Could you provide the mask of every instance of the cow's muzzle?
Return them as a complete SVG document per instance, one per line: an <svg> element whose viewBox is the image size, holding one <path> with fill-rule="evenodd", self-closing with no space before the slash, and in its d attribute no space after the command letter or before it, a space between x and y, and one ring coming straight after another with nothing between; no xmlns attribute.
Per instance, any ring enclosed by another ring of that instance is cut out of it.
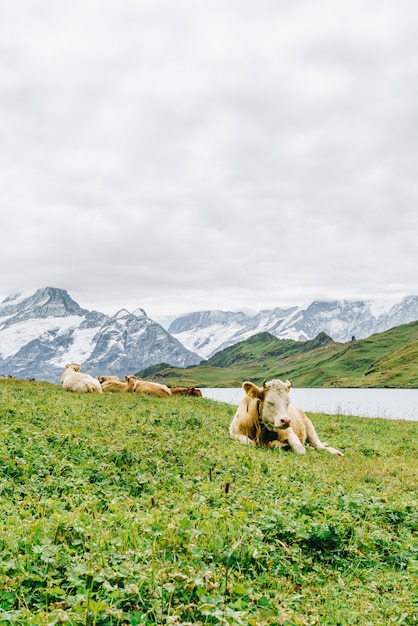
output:
<svg viewBox="0 0 418 626"><path fill-rule="evenodd" d="M284 417L286 418L281 418L277 421L279 422L275 424L277 428L282 429L286 429L290 427L291 421L289 417Z"/></svg>

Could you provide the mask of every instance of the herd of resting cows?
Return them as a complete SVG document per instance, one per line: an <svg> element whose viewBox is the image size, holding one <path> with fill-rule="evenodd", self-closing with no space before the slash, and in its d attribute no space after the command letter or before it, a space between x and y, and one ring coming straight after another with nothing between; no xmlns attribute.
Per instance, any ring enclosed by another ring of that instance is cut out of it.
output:
<svg viewBox="0 0 418 626"><path fill-rule="evenodd" d="M242 388L245 394L240 402L229 428L230 437L244 444L260 446L277 447L288 449L302 455L306 453L306 443L316 450L323 450L335 455L343 456L342 452L320 441L311 421L302 410L290 403L289 394L292 384L290 380L284 381L275 379L268 382L264 381L263 386L259 387L251 382L244 382ZM62 388L67 391L100 393L107 392L130 392L161 397L176 395L182 395L203 397L201 391L193 387L169 387L159 383L144 381L133 375L125 376L125 380L120 380L115 376L99 376L95 378L80 371L81 365L73 363L66 366L61 379Z"/></svg>

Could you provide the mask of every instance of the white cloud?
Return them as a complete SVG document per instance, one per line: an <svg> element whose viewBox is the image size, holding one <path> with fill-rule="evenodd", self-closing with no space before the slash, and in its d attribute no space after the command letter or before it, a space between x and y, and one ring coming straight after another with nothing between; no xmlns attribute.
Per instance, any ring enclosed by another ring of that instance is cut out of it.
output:
<svg viewBox="0 0 418 626"><path fill-rule="evenodd" d="M50 285L66 289L83 306L113 313L120 308L144 307L151 316L168 316L199 309L253 309L292 304L320 298L394 297L416 292L417 162L417 115L415 78L418 67L418 46L414 29L418 10L412 0L395 4L387 0L343 1L189 1L99 0L63 2L25 0L0 7L0 76L2 227L0 235L1 292L4 296L23 289Z"/></svg>

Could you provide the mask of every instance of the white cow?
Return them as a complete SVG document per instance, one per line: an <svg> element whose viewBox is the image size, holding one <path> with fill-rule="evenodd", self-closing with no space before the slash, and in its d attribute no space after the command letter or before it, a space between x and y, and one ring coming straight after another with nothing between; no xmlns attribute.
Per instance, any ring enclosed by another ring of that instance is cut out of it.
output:
<svg viewBox="0 0 418 626"><path fill-rule="evenodd" d="M342 452L321 442L311 421L301 409L292 405L289 398L289 392L292 384L289 380L285 382L277 379L269 382L264 382L261 388L250 382L244 382L242 387L246 395L241 401L230 425L230 437L246 444L272 447L277 446L290 449L299 454L306 454L305 445L307 441L316 450L324 450L335 455L343 456Z"/></svg>
<svg viewBox="0 0 418 626"><path fill-rule="evenodd" d="M64 390L82 393L92 392L93 393L102 393L102 389L98 380L89 375L80 372L81 366L75 363L65 365L65 370L61 378L61 383Z"/></svg>

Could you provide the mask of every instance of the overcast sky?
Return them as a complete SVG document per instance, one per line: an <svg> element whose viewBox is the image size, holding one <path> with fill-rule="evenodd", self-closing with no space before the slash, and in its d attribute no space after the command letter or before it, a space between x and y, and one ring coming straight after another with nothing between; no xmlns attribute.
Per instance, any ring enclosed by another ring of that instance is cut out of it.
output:
<svg viewBox="0 0 418 626"><path fill-rule="evenodd" d="M0 233L1 299L16 292L48 286L64 288L81 306L111 314L122 308L143 308L153 320L208 309L249 311L331 299L399 300L407 294L418 294L418 5L416 0L131 0L0 0Z"/></svg>

